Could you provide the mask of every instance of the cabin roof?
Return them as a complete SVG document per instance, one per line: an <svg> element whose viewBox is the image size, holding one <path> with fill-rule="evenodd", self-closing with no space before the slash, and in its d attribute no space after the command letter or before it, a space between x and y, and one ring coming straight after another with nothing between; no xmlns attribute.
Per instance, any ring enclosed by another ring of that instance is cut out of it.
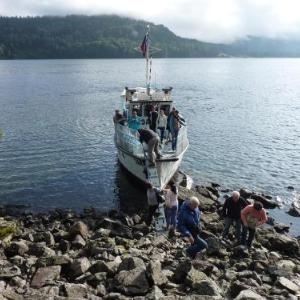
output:
<svg viewBox="0 0 300 300"><path fill-rule="evenodd" d="M126 101L131 102L168 102L172 101L171 99L171 95L172 87L160 89L150 89L149 93L147 93L147 88L139 87L135 88L131 88L125 87L125 89L122 94L123 97L125 97Z"/></svg>

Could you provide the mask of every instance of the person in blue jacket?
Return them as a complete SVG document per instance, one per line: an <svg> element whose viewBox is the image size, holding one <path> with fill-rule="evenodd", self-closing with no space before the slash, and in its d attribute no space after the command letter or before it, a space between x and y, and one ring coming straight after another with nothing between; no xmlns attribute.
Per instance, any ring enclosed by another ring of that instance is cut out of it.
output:
<svg viewBox="0 0 300 300"><path fill-rule="evenodd" d="M132 112L132 116L128 119L128 127L133 130L136 131L141 128L141 121L139 117L138 118L137 113L134 109Z"/></svg>
<svg viewBox="0 0 300 300"><path fill-rule="evenodd" d="M191 258L195 258L197 253L204 249L206 249L208 246L205 240L201 239L199 236L200 228L199 230L201 212L198 207L199 205L199 201L197 197L191 197L190 199L185 201L182 205L179 211L177 227L178 231L186 238L187 238L191 245L187 248L186 252Z"/></svg>

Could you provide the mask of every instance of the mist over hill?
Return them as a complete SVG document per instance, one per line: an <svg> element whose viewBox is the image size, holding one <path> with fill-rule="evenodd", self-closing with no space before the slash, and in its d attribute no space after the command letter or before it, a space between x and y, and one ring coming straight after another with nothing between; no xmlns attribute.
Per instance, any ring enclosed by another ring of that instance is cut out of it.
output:
<svg viewBox="0 0 300 300"><path fill-rule="evenodd" d="M146 25L151 24L151 44L162 50L153 55L156 57L179 57L183 58L196 57L300 57L300 41L279 39L272 39L256 37L248 37L230 44L217 44L179 37L163 25L155 25L145 21L112 15L86 16L73 15L62 17L49 16L39 17L0 17L0 59L9 59L84 58L132 58L141 57L141 54L134 49L139 46L144 36Z"/></svg>

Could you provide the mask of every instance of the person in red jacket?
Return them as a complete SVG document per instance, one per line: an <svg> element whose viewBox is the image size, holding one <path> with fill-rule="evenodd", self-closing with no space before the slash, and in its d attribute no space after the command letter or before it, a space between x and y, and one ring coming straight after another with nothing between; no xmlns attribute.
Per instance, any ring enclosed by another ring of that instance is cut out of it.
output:
<svg viewBox="0 0 300 300"><path fill-rule="evenodd" d="M251 247L255 234L256 228L261 225L267 222L267 217L265 209L263 207L262 203L258 201L255 201L253 205L249 205L244 208L241 212L241 218L243 225L241 244L246 246L249 248Z"/></svg>

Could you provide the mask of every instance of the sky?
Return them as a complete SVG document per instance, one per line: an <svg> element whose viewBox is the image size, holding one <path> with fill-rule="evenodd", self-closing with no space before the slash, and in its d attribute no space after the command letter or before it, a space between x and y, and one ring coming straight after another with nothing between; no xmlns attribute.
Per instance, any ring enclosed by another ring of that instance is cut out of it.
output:
<svg viewBox="0 0 300 300"><path fill-rule="evenodd" d="M158 24L163 24L176 34L183 37L195 38L199 40L211 42L222 42L229 43L240 38L243 38L249 35L276 38L295 38L300 39L300 0L153 0L149 1L133 0L0 0L0 15L5 16L31 16L54 15L83 14L89 15L108 14L116 14L141 19Z"/></svg>

